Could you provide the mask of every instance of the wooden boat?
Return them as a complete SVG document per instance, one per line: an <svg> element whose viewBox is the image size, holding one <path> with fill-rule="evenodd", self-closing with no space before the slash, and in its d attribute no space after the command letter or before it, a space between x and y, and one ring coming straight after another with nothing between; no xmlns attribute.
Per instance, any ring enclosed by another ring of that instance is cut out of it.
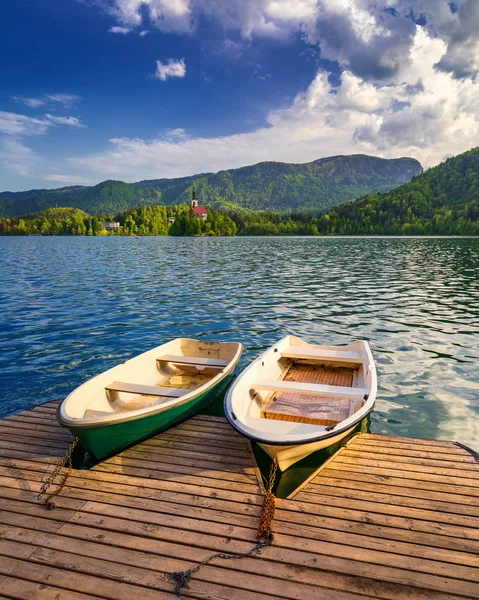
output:
<svg viewBox="0 0 479 600"><path fill-rule="evenodd" d="M320 346L309 344L294 336L286 336L251 363L232 385L225 399L225 413L232 426L243 435L258 443L273 458L277 459L279 468L283 470L315 451L329 446L339 441L350 433L358 423L372 411L377 391L377 379L374 361L369 345L366 341L357 341L345 346Z"/></svg>
<svg viewBox="0 0 479 600"><path fill-rule="evenodd" d="M79 386L60 405L57 414L58 421L79 438L82 446L100 460L172 426L196 413L226 389L232 380L235 367L242 353L241 343L217 342L179 338L148 351L102 373Z"/></svg>

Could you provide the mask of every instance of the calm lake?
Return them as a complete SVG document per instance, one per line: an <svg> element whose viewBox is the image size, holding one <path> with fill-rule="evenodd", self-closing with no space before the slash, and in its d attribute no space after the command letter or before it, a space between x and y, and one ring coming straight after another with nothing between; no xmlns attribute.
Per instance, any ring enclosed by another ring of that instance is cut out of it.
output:
<svg viewBox="0 0 479 600"><path fill-rule="evenodd" d="M124 238L0 237L0 397L0 416L64 396L89 377L169 339L181 336L241 341L245 348L240 368L288 332L312 342L339 344L362 338L370 340L378 369L379 391L370 429L376 433L454 440L479 450L479 239L457 238Z"/></svg>

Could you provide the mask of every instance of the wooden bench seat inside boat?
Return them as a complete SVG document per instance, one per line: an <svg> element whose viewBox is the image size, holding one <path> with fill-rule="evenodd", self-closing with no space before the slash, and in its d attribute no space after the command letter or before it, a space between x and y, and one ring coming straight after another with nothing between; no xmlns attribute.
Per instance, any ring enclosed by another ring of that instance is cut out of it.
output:
<svg viewBox="0 0 479 600"><path fill-rule="evenodd" d="M251 385L251 389L264 391L268 391L277 392L275 391L290 392L297 394L308 395L321 397L326 396L334 398L350 398L348 399L364 398L368 391L363 388L348 387L329 385L325 385L291 381L277 380L261 379L256 381Z"/></svg>
<svg viewBox="0 0 479 600"><path fill-rule="evenodd" d="M204 367L208 367L221 368L225 367L229 364L229 360L195 357L190 357L178 355L165 355L156 359L157 361L168 362L193 366Z"/></svg>
<svg viewBox="0 0 479 600"><path fill-rule="evenodd" d="M281 351L281 356L285 358L296 359L307 359L319 361L323 360L329 362L349 363L356 364L361 364L363 360L363 356L358 353L345 351L320 349L297 346L298 347L292 346Z"/></svg>
<svg viewBox="0 0 479 600"><path fill-rule="evenodd" d="M122 392L134 394L153 396L159 396L177 398L187 394L189 390L156 386L122 382L115 381L104 388L108 392Z"/></svg>

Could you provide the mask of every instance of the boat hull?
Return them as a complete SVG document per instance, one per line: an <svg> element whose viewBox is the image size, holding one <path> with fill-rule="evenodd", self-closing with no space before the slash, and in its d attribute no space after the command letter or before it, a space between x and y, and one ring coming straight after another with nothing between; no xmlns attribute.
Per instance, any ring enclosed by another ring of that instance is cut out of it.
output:
<svg viewBox="0 0 479 600"><path fill-rule="evenodd" d="M68 428L73 435L79 438L80 445L98 460L102 460L146 439L166 430L198 413L203 408L209 404L228 388L235 375L231 374L220 381L216 386L193 398L189 402L174 406L167 410L155 414L147 415L141 418L102 426L88 428L69 426Z"/></svg>
<svg viewBox="0 0 479 600"><path fill-rule="evenodd" d="M339 442L355 430L356 424L350 428L342 432L336 436L309 443L301 444L291 446L270 445L259 443L259 445L273 460L276 459L279 469L283 471L312 453L331 446Z"/></svg>

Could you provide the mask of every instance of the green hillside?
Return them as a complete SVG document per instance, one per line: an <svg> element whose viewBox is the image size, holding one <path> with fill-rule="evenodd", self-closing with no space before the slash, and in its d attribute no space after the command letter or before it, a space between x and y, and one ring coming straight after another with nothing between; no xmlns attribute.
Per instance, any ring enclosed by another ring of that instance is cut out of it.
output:
<svg viewBox="0 0 479 600"><path fill-rule="evenodd" d="M145 206L115 213L114 218L121 226L114 232L104 230L102 217L92 216L78 209L50 209L20 218L0 218L0 235L187 235L414 235L479 235L479 147L456 157L415 177L412 181L388 193L369 195L342 205L322 215L261 211L217 211L209 208L207 220L202 221L191 215L187 205L167 206Z"/></svg>
<svg viewBox="0 0 479 600"><path fill-rule="evenodd" d="M389 160L362 155L328 157L306 164L267 162L238 169L202 174L184 178L151 180L130 184L119 181L106 181L91 187L74 186L55 190L34 190L30 192L0 192L0 216L11 217L40 212L54 206L68 206L80 209L92 215L101 214L113 214L143 205L160 205L172 206L189 202L193 185L195 185L199 202L216 209L244 210L265 210L284 212L318 213L368 193L388 191L410 180L423 170L419 162L409 158Z"/></svg>
<svg viewBox="0 0 479 600"><path fill-rule="evenodd" d="M479 235L479 147L449 159L443 163L417 176L410 182L386 194L372 194L353 202L341 206L318 219L318 229L320 234L358 234L413 235L430 234Z"/></svg>

